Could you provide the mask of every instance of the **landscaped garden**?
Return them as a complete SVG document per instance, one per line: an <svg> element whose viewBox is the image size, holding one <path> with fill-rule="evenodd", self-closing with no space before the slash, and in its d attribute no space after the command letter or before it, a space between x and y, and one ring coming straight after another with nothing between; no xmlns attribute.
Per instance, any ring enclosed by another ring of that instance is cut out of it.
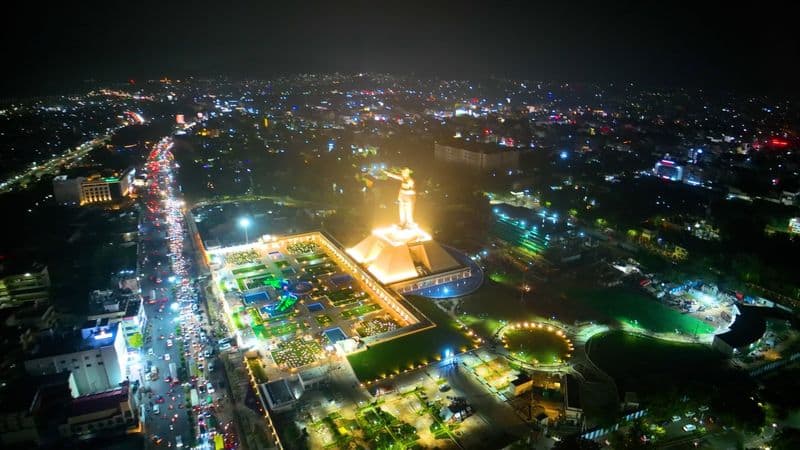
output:
<svg viewBox="0 0 800 450"><path fill-rule="evenodd" d="M436 327L401 337L393 340L372 345L366 350L349 355L348 359L357 377L363 381L372 381L379 378L399 373L404 370L441 359L447 351L456 352L464 351L472 347L473 342L460 328L459 324L451 318L428 299L423 297L410 295L406 298L432 321L437 325Z"/></svg>
<svg viewBox="0 0 800 450"><path fill-rule="evenodd" d="M343 311L341 314L342 318L349 319L355 317L359 317L367 314L381 309L381 307L374 303L368 303Z"/></svg>
<svg viewBox="0 0 800 450"><path fill-rule="evenodd" d="M253 266L242 267L235 269L231 270L233 275L237 275L246 274L252 272L257 272L266 271L267 267L263 264L251 265Z"/></svg>
<svg viewBox="0 0 800 450"><path fill-rule="evenodd" d="M312 241L304 241L302 242L298 242L287 245L287 249L290 253L295 255L313 253L317 252L321 249L318 244Z"/></svg>
<svg viewBox="0 0 800 450"><path fill-rule="evenodd" d="M307 264L314 261L321 260L322 260L328 257L323 253L315 253L315 254L297 257L296 259L298 263L303 264Z"/></svg>
<svg viewBox="0 0 800 450"><path fill-rule="evenodd" d="M414 447L416 442L419 438L415 427L402 421L378 407L369 407L358 411L356 417L357 423L362 430L367 441L373 444L375 448L382 449L402 449Z"/></svg>
<svg viewBox="0 0 800 450"><path fill-rule="evenodd" d="M396 330L399 325L388 315L384 315L386 316L373 318L361 322L356 325L356 330L361 337L365 337L383 333L386 332Z"/></svg>
<svg viewBox="0 0 800 450"><path fill-rule="evenodd" d="M247 264L251 264L256 262L261 258L258 252L254 250L245 250L247 251L234 252L230 253L225 256L227 262L234 265L238 266Z"/></svg>
<svg viewBox="0 0 800 450"><path fill-rule="evenodd" d="M333 305L338 306L343 306L348 304L369 297L366 293L362 291L355 291L349 288L343 289L327 293L326 295Z"/></svg>
<svg viewBox="0 0 800 450"><path fill-rule="evenodd" d="M317 341L313 340L308 341L300 339L293 339L295 340L285 341L278 344L277 349L271 352L272 357L277 365L290 368L298 368L312 363L322 358L324 354L321 346Z"/></svg>
<svg viewBox="0 0 800 450"><path fill-rule="evenodd" d="M506 331L503 336L503 341L509 351L513 357L531 364L557 364L563 362L567 357L570 352L570 347L568 342L564 336L560 335L553 331L549 331L545 328L525 328Z"/></svg>
<svg viewBox="0 0 800 450"><path fill-rule="evenodd" d="M336 266L331 263L321 263L305 267L303 270L310 275L317 277L317 276L326 275L332 273L336 271Z"/></svg>
<svg viewBox="0 0 800 450"><path fill-rule="evenodd" d="M315 318L316 323L322 327L323 327L327 326L332 323L332 319L326 314L322 314L315 316Z"/></svg>

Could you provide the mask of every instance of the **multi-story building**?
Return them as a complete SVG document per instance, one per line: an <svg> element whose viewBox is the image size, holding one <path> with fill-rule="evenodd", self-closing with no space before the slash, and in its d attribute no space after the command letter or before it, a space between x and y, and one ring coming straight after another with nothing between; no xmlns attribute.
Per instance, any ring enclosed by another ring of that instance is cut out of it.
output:
<svg viewBox="0 0 800 450"><path fill-rule="evenodd" d="M134 429L137 424L136 415L132 405L129 383L124 383L116 389L75 398L71 392L72 375L69 371L50 375L20 379L1 392L2 400L0 404L0 443L2 447L19 449L36 447L71 448L73 443L90 440L95 437L107 437L124 434Z"/></svg>
<svg viewBox="0 0 800 450"><path fill-rule="evenodd" d="M4 448L21 448L44 447L52 444L59 439L57 428L62 420L64 412L68 407L72 399L70 387L74 382L69 371L37 377L28 377L9 384L0 391L1 398L0 405L0 445Z"/></svg>
<svg viewBox="0 0 800 450"><path fill-rule="evenodd" d="M460 142L450 145L435 143L434 148L434 156L435 160L447 163L452 163L465 165L480 170L515 169L519 168L519 150L479 143Z"/></svg>
<svg viewBox="0 0 800 450"><path fill-rule="evenodd" d="M91 313L88 317L89 321L107 320L109 325L117 323L121 323L122 331L126 340L135 333L142 333L147 321L145 311L142 300L140 295L128 291L118 290L95 290L90 295L90 301Z"/></svg>
<svg viewBox="0 0 800 450"><path fill-rule="evenodd" d="M120 200L131 193L136 169L130 168L124 171L100 174L96 173L85 177L81 176L69 178L65 175L54 178L53 183L54 194L56 202L60 204L71 205L77 204L81 205L112 202Z"/></svg>
<svg viewBox="0 0 800 450"><path fill-rule="evenodd" d="M49 300L50 281L47 266L39 263L24 263L9 260L0 256L0 308L13 306L28 302L39 302Z"/></svg>
<svg viewBox="0 0 800 450"><path fill-rule="evenodd" d="M58 204L65 205L76 205L80 204L81 198L81 182L86 179L83 177L78 177L70 178L66 175L59 175L53 178L53 189L55 200Z"/></svg>
<svg viewBox="0 0 800 450"><path fill-rule="evenodd" d="M25 362L25 370L32 375L43 375L64 372L72 372L74 379L74 396L91 394L117 388L127 379L127 347L121 323L109 324L107 318L94 322L90 322L77 332L58 333L52 332L42 335Z"/></svg>
<svg viewBox="0 0 800 450"><path fill-rule="evenodd" d="M130 395L129 385L125 383L122 387L108 391L80 397L73 399L69 407L65 420L59 427L59 431L62 438L83 441L99 436L105 436L123 433L136 425L136 421Z"/></svg>

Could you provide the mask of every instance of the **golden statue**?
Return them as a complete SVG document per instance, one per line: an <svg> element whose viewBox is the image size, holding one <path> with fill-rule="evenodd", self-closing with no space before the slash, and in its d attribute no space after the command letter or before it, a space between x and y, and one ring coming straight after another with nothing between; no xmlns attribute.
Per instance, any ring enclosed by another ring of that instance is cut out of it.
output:
<svg viewBox="0 0 800 450"><path fill-rule="evenodd" d="M416 195L414 181L411 177L412 171L408 168L402 168L399 174L383 170L383 173L388 177L402 182L398 195L400 226L402 228L409 228L415 225L413 218L413 212Z"/></svg>

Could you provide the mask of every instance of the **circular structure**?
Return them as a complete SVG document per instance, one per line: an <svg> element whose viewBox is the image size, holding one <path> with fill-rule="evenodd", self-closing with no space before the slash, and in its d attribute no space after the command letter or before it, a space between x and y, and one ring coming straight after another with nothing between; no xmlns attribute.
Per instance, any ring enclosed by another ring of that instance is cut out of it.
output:
<svg viewBox="0 0 800 450"><path fill-rule="evenodd" d="M532 322L522 322L507 325L503 330L501 337L504 346L509 352L513 358L532 365L554 365L563 364L569 359L574 348L572 342L563 330L552 325Z"/></svg>
<svg viewBox="0 0 800 450"><path fill-rule="evenodd" d="M289 290L296 295L305 295L309 293L313 289L313 285L309 282L303 281L299 281L291 286Z"/></svg>

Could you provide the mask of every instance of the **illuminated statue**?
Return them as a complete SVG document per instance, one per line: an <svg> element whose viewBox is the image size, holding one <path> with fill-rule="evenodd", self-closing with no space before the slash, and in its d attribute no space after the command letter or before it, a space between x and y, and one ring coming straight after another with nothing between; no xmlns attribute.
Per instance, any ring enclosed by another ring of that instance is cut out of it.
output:
<svg viewBox="0 0 800 450"><path fill-rule="evenodd" d="M398 195L400 226L402 228L409 228L415 225L413 217L413 212L416 194L414 181L411 177L411 170L408 168L403 168L399 175L395 173L384 171L385 175L393 179L401 181L401 185Z"/></svg>

